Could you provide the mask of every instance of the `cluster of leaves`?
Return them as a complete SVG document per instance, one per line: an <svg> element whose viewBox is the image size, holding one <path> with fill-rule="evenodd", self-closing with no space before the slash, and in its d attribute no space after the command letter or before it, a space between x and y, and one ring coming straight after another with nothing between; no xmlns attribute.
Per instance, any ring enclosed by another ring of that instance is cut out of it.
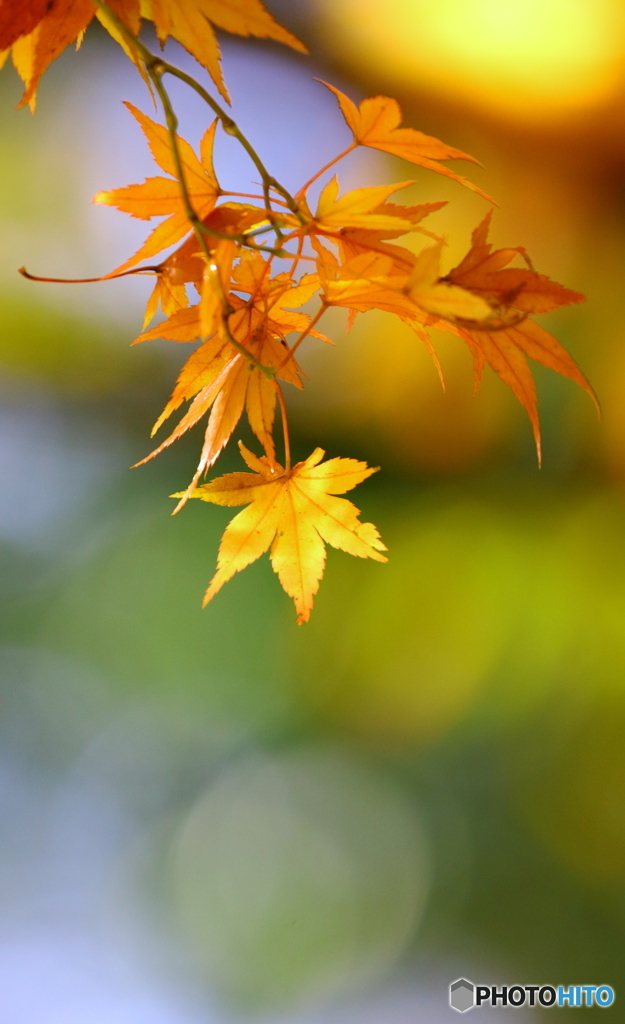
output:
<svg viewBox="0 0 625 1024"><path fill-rule="evenodd" d="M47 67L70 44L75 42L79 45L90 22L96 17L141 69L141 62L129 36L138 36L142 18L152 21L161 45L170 37L175 38L207 69L223 98L229 100L221 70L219 46L212 26L243 36L253 36L277 40L303 52L307 50L294 36L275 21L258 0L109 0L106 5L93 0L0 0L0 65L11 51L14 65L26 86L21 105L29 104L34 108L38 84Z"/></svg>
<svg viewBox="0 0 625 1024"><path fill-rule="evenodd" d="M198 468L175 511L191 497L223 505L249 505L227 527L219 551L218 568L204 599L208 602L226 580L270 548L272 563L286 592L294 598L299 622L307 621L323 570L326 543L358 556L385 561L384 548L374 525L360 522L357 508L340 496L375 471L348 457L324 461L319 448L305 462L291 466L283 385L304 386L296 352L308 336L321 337L315 326L329 307L347 308L350 325L358 313L378 308L400 317L426 346L441 372L427 328L449 331L467 344L473 356L476 388L488 363L529 412L540 460L540 439L535 390L527 356L571 378L592 394L586 378L557 340L530 318L584 298L536 272L522 247L493 250L487 239L492 207L473 232L470 250L458 266L442 274L440 263L445 242L422 225L444 202L408 206L389 199L413 181L359 188L341 195L336 175L325 183L314 210L309 203L309 187L358 145L380 150L453 179L491 201L481 190L447 166L447 161L474 158L414 129L401 127L401 112L394 99L377 95L358 106L330 84L353 138L352 144L292 195L269 172L225 109L198 82L151 53L138 38L140 15L153 19L160 42L173 35L206 67L224 98L218 51L210 22L234 32L274 38L303 50L303 46L269 17L258 0L26 0L5 0L0 6L0 47L12 47L14 63L27 84L23 102L33 103L39 75L65 44L79 36L95 13L124 47L162 100L166 125L161 125L127 103L142 129L161 175L96 195L95 200L144 220L162 218L135 255L106 277L148 272L157 276L138 343L157 338L196 345L153 432L185 402L190 403L172 433L143 461L154 457L204 417L208 417ZM213 145L218 124L244 146L260 177L262 195L225 191L213 170ZM216 116L201 140L198 155L177 133L177 122L162 80L167 73L181 79L202 96ZM250 472L232 473L202 485L200 481L229 441L244 411L264 453L261 458L240 446ZM281 410L285 464L277 462L274 430L277 405ZM429 239L419 254L395 241L415 232ZM316 295L320 303L314 316L300 309ZM155 327L145 329L160 307L166 318Z"/></svg>

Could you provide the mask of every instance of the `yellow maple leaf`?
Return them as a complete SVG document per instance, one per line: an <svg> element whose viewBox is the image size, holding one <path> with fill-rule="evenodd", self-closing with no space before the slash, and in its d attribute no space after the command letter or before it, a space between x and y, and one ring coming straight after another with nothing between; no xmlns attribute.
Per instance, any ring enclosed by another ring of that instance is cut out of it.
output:
<svg viewBox="0 0 625 1024"><path fill-rule="evenodd" d="M381 186L369 186L350 191L339 197L339 186L338 179L335 175L325 186L320 194L315 215L315 227L336 232L342 228L358 228L400 234L413 230L414 224L408 217L401 217L402 207L398 205L392 206L392 211L378 211L390 194L396 191L414 185L413 181Z"/></svg>
<svg viewBox="0 0 625 1024"><path fill-rule="evenodd" d="M416 258L408 285L408 294L415 304L426 313L453 321L461 319L473 321L477 323L488 319L491 315L491 308L488 302L480 296L447 280L440 280L440 258L444 242L438 242L423 250Z"/></svg>
<svg viewBox="0 0 625 1024"><path fill-rule="evenodd" d="M376 470L355 459L337 458L322 462L325 452L318 447L306 461L286 470L254 455L239 443L243 458L252 471L227 474L195 489L193 497L224 506L250 505L233 519L224 532L219 551L217 570L205 594L204 606L233 575L257 559L270 548L272 566L287 594L294 599L298 625L308 621L325 565L325 543L359 557L388 561L381 552L386 550L374 525L360 522L358 509L349 501L335 496L353 488Z"/></svg>

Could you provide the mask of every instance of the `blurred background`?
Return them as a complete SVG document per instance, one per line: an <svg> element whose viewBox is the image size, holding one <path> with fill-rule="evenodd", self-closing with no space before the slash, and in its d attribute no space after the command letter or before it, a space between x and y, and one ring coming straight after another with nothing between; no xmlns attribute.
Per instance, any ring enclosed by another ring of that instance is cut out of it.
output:
<svg viewBox="0 0 625 1024"><path fill-rule="evenodd" d="M304 394L288 395L298 458L317 446L383 467L353 498L390 547L387 567L331 552L311 622L301 628L266 558L233 579L205 611L200 606L229 510L192 502L172 520L170 494L187 484L197 460L198 430L143 468L128 469L151 450L148 434L188 353L167 342L128 348L140 328L148 278L69 287L26 282L15 268L61 277L104 274L141 244L147 226L90 201L94 193L154 174L148 150L123 98L152 113L143 83L112 41L92 27L79 54L66 52L43 78L37 114L15 110L21 86L9 66L0 77L3 131L0 146L0 461L4 495L0 509L0 1014L3 1024L397 1024L448 1021L447 985L461 975L481 984L611 984L618 992L611 1019L621 1021L625 924L625 226L625 6L617 0L276 0L270 10L311 47L309 59L260 42L223 37L224 67L236 117L272 170L292 190L350 141L334 99L314 78L328 79L357 99L380 92L398 96L407 123L475 155L484 164L469 175L500 202L492 224L496 245L526 245L538 270L587 295L587 303L541 319L575 357L601 397L603 419L574 384L536 366L545 455L539 472L527 419L510 392L489 370L475 398L468 350L454 337L434 336L448 385L443 395L431 360L410 331L380 312L361 316L348 336L343 316L327 317L335 349L311 341L302 360L311 378ZM463 254L487 204L451 181L372 151L361 151L338 169L342 188L416 178L402 201L450 200L427 224L449 240L448 266ZM215 161L222 181L247 190L251 172L232 140L220 137ZM172 87L183 135L196 143L207 118L192 94ZM497 1010L490 1018L538 1019L540 1012ZM194 63L174 44L169 57L191 71ZM221 471L241 468L230 450L220 462Z"/></svg>

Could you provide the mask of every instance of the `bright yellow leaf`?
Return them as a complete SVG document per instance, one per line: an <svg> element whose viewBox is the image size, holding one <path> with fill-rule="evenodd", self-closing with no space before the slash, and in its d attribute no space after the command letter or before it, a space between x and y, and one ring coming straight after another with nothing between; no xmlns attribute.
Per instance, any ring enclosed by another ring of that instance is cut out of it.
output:
<svg viewBox="0 0 625 1024"><path fill-rule="evenodd" d="M325 453L319 448L305 461L288 470L276 465L272 466L267 458L257 458L240 443L241 452L252 473L243 472L228 474L196 489L193 496L212 503L229 506L250 505L231 521L222 538L218 558L218 569L206 592L204 604L208 603L226 581L271 548L271 563L286 593L294 599L298 625L308 620L325 566L325 543L359 557L367 557L382 562L387 560L381 552L387 550L373 524L359 522L359 512L350 501L335 496L351 489L376 471L355 459L336 458L322 463Z"/></svg>

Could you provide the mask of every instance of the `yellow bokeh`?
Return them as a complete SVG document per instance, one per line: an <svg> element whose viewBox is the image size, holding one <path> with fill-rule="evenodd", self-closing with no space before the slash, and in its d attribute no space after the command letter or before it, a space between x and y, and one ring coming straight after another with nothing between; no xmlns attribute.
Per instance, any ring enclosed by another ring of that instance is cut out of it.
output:
<svg viewBox="0 0 625 1024"><path fill-rule="evenodd" d="M609 98L619 88L625 72L625 10L620 0L426 0L323 0L322 7L329 31L327 41L350 39L351 60L362 61L398 85L424 86L442 94L537 122L592 108Z"/></svg>

